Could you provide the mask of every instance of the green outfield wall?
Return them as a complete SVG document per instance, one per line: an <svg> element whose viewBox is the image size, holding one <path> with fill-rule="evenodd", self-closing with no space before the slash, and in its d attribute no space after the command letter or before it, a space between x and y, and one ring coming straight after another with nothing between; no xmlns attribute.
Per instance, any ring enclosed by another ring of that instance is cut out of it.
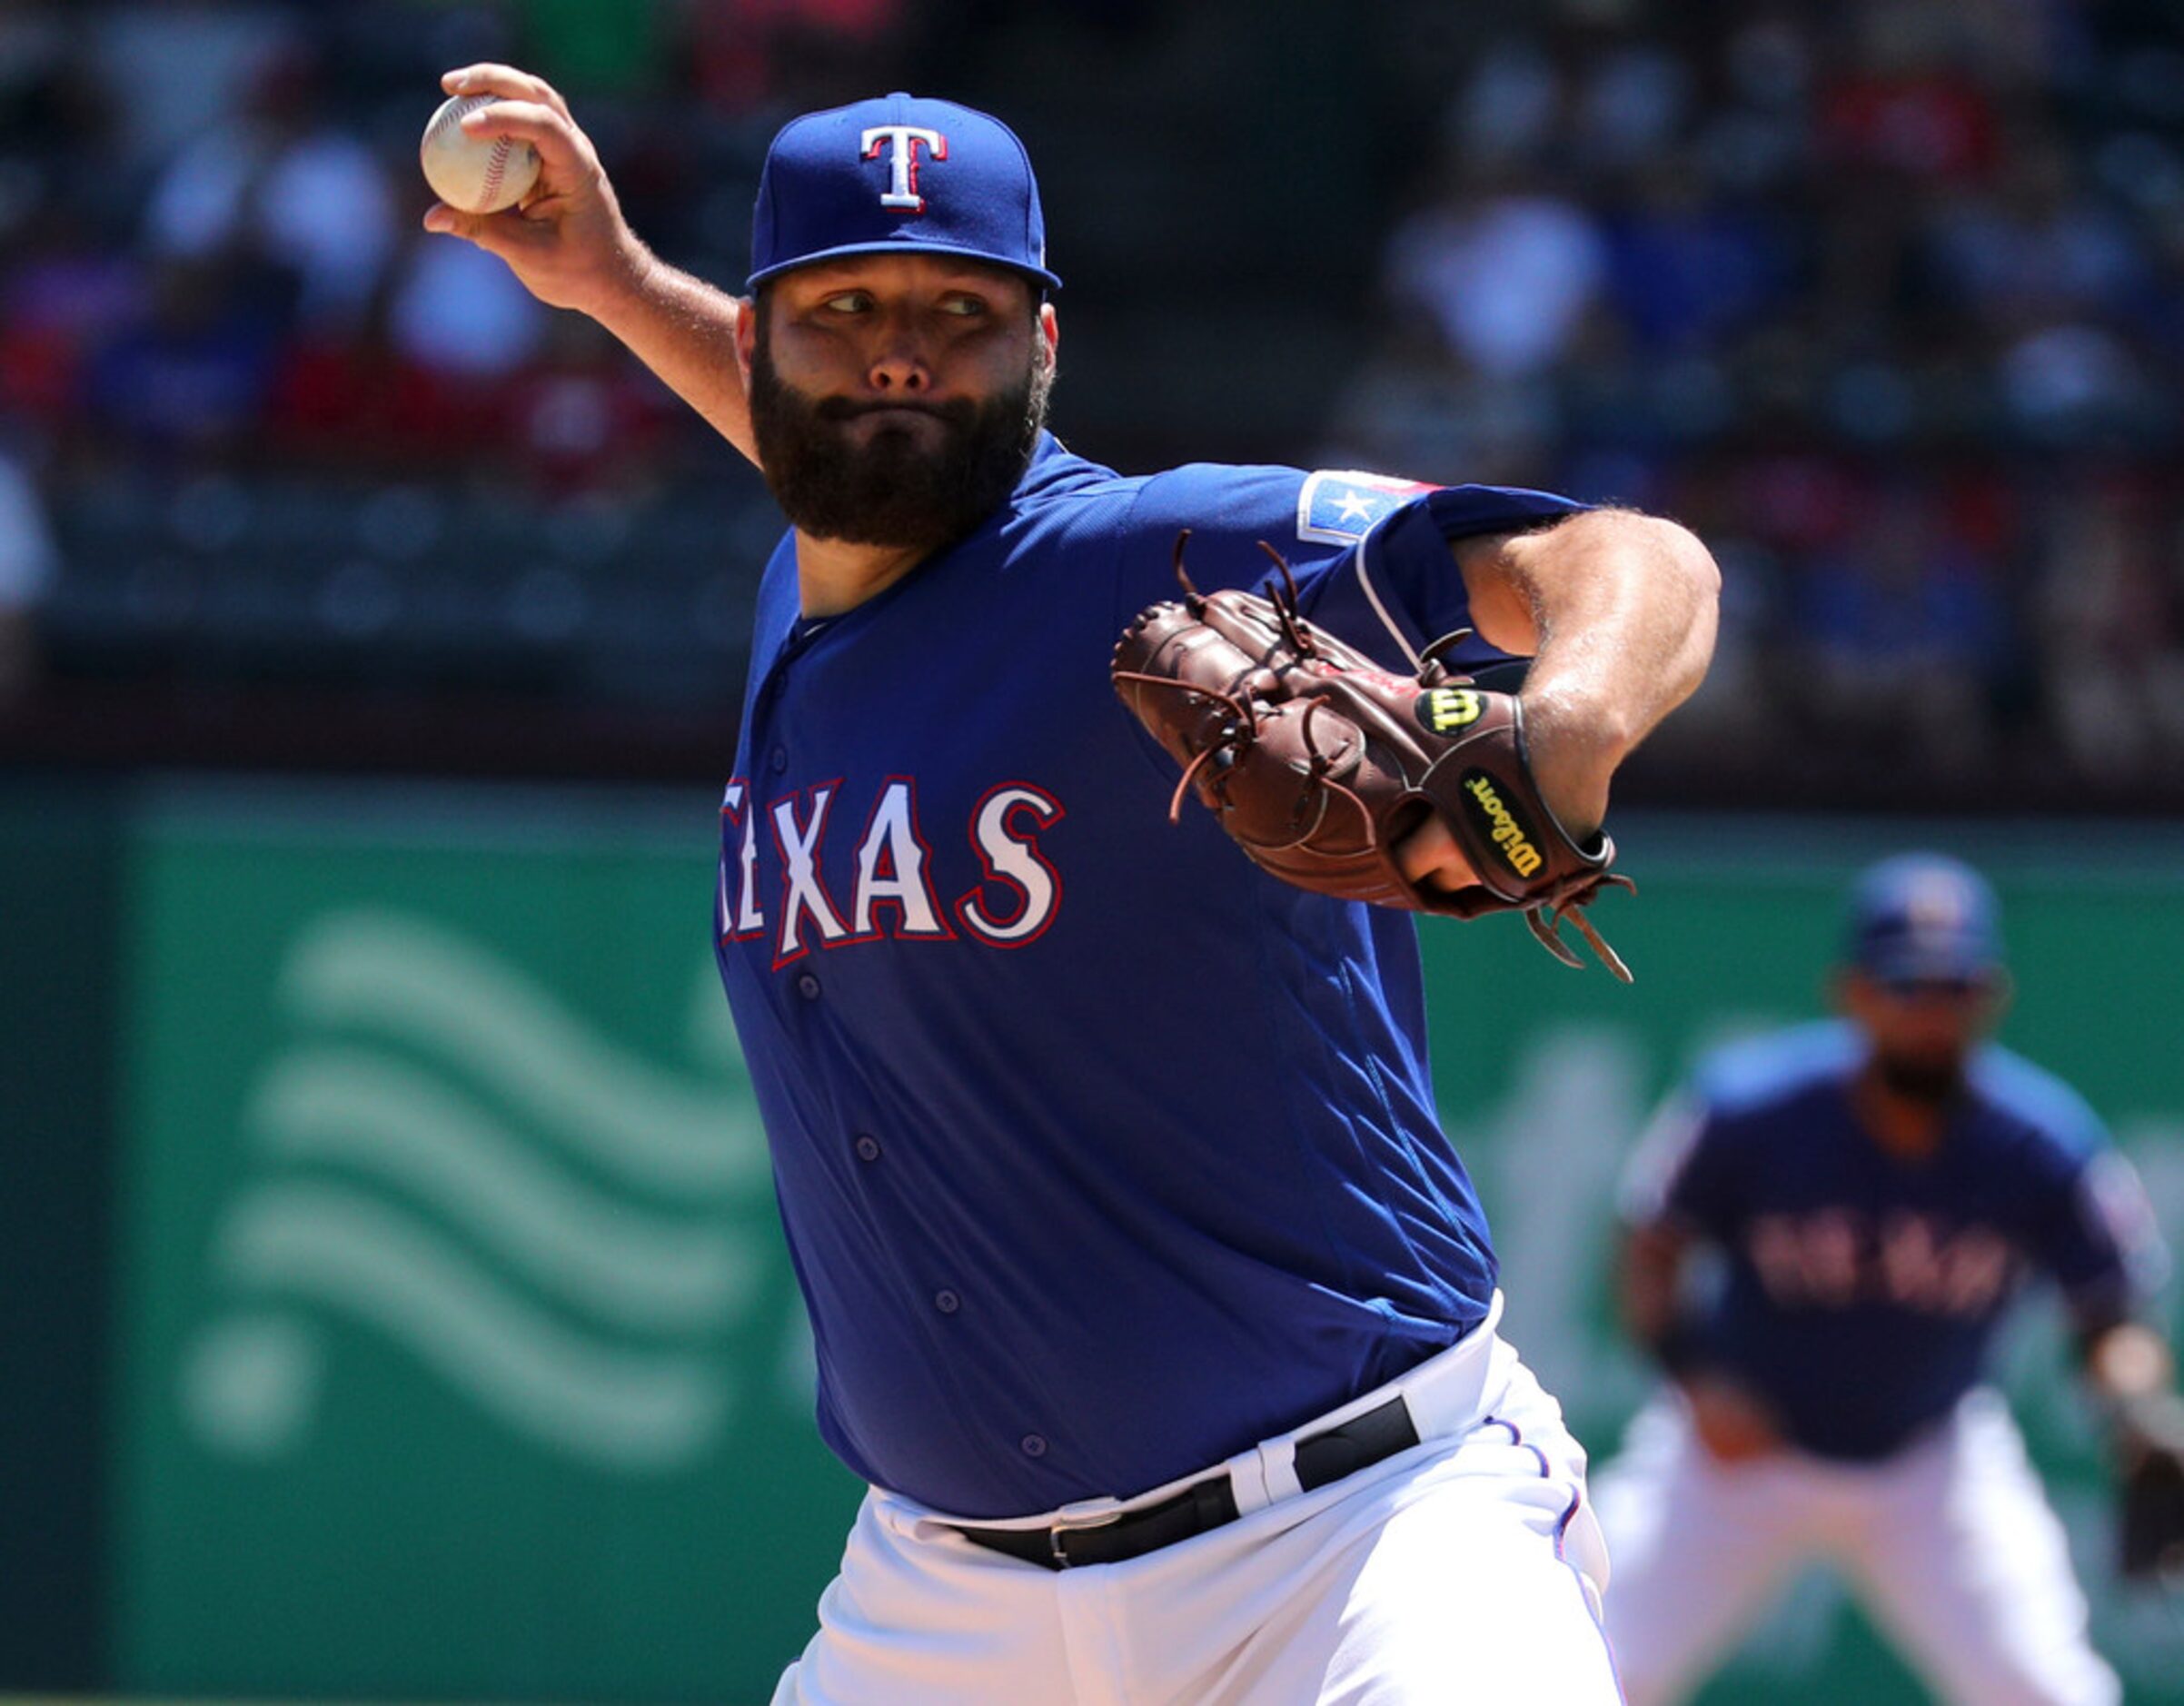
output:
<svg viewBox="0 0 2184 1706"><path fill-rule="evenodd" d="M659 810L591 796L501 798L483 813L434 794L354 809L344 800L178 800L147 813L134 862L124 1379L117 1473L116 1651L122 1686L158 1692L530 1700L760 1701L803 1637L858 1493L811 1428L809 1348L782 1247L757 1117L710 960L711 801Z"/></svg>
<svg viewBox="0 0 2184 1706"><path fill-rule="evenodd" d="M817 1443L810 1420L810 1353L784 1257L751 1097L710 968L712 800L610 792L170 785L29 851L0 832L0 858L74 895L85 952L61 928L5 937L74 968L38 1051L56 1057L9 1106L19 1151L81 1154L22 1175L67 1210L57 1221L14 1202L0 1226L49 1226L5 1319L35 1319L41 1286L88 1337L32 1344L59 1380L43 1411L0 1437L40 1441L54 1480L40 1519L75 1545L71 1580L95 1602L35 1676L0 1667L0 1689L61 1681L161 1696L759 1702L809 1631L859 1490ZM2006 1036L2083 1088L2145 1171L2172 1241L2184 1247L2183 837L2088 831L2050 841L2030 832L1762 822L1627 827L1640 896L1607 898L1596 916L1638 972L1633 988L1556 966L1511 920L1425 924L1439 1095L1495 1220L1514 1338L1604 1459L1648 1377L1614 1333L1605 1281L1613 1187L1628 1145L1656 1099L1701 1047L1737 1031L1817 1012L1842 881L1864 858L1910 844L1947 845L1985 863L2002 890L2022 988ZM2099 1440L2062 1368L2053 1314L2036 1307L2009 1343L2005 1371L2092 1590L2098 1636L2141 1702L2184 1701L2184 1616L2113 1586ZM1830 1582L1800 1582L1707 1701L1886 1702L1922 1698ZM27 1618L22 1539L0 1532L0 1631ZM1 832L28 811L0 799Z"/></svg>

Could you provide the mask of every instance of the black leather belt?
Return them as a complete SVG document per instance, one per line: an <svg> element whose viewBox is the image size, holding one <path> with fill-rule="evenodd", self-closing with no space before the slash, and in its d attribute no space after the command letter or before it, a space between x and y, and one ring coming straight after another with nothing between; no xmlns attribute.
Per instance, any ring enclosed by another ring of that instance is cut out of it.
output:
<svg viewBox="0 0 2184 1706"><path fill-rule="evenodd" d="M1156 1504L1092 1523L1040 1529L1003 1529L961 1526L956 1531L980 1545L1052 1570L1111 1563L1131 1559L1236 1521L1240 1513L1228 1473L1220 1472ZM1300 1487L1310 1492L1417 1444L1420 1437L1401 1395L1339 1424L1297 1439L1294 1466Z"/></svg>

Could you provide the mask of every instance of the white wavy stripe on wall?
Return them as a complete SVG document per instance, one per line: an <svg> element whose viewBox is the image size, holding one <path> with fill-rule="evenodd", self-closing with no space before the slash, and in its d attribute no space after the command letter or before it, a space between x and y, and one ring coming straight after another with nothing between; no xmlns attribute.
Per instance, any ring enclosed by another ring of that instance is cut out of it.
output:
<svg viewBox="0 0 2184 1706"><path fill-rule="evenodd" d="M219 1263L232 1279L312 1302L376 1328L432 1367L444 1381L511 1427L551 1446L629 1472L667 1469L686 1462L723 1424L729 1396L727 1373L693 1355L617 1349L555 1322L419 1224L354 1192L292 1184L262 1187L236 1205L221 1234Z"/></svg>
<svg viewBox="0 0 2184 1706"><path fill-rule="evenodd" d="M376 908L331 913L314 921L293 949L283 968L281 996L292 1011L320 1023L367 1025L437 1054L475 1074L565 1144L639 1187L683 1195L699 1192L727 1193L762 1175L766 1162L754 1106L746 1091L690 1088L599 1036L542 987L448 932L409 916Z"/></svg>
<svg viewBox="0 0 2184 1706"><path fill-rule="evenodd" d="M606 1196L540 1152L463 1094L405 1063L345 1046L313 1046L293 1052L273 1064L254 1091L248 1117L269 1151L285 1158L333 1162L373 1175L431 1205L533 1280L600 1320L630 1330L690 1332L721 1324L749 1299L759 1279L758 1260L723 1225L692 1225Z"/></svg>

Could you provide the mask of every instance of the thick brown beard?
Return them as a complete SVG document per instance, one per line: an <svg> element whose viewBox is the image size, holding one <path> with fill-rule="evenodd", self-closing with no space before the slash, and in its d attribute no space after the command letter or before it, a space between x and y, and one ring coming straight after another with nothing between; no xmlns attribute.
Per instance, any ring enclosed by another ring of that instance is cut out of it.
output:
<svg viewBox="0 0 2184 1706"><path fill-rule="evenodd" d="M814 398L782 381L771 360L762 307L751 365L750 412L762 471L777 501L794 527L813 537L855 544L933 551L971 532L1008 498L1028 466L1047 412L1053 369L1040 343L1022 382L980 404L965 401L903 405L922 409L944 425L947 441L938 451L924 451L906 431L882 430L863 448L852 443L841 427L869 407L841 398Z"/></svg>

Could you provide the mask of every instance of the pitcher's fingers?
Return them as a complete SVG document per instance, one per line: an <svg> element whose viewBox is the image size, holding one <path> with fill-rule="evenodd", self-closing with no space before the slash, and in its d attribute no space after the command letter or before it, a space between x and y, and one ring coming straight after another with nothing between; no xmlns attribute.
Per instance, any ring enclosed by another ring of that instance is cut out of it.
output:
<svg viewBox="0 0 2184 1706"><path fill-rule="evenodd" d="M490 94L503 98L532 102L552 108L567 119L571 112L563 96L546 80L515 67L493 62L482 62L444 73L440 83L448 94Z"/></svg>
<svg viewBox="0 0 2184 1706"><path fill-rule="evenodd" d="M1391 849L1402 874L1409 882L1451 891L1475 884L1478 879L1446 825L1437 818L1428 818Z"/></svg>
<svg viewBox="0 0 2184 1706"><path fill-rule="evenodd" d="M591 163L572 124L563 114L542 104L510 99L498 99L462 116L461 129L474 138L508 137L531 143L536 149L548 174L560 177L587 169Z"/></svg>
<svg viewBox="0 0 2184 1706"><path fill-rule="evenodd" d="M516 208L483 214L465 212L438 201L424 213L422 223L427 232L458 237L506 260L541 240L533 222L526 220Z"/></svg>
<svg viewBox="0 0 2184 1706"><path fill-rule="evenodd" d="M1414 883L1422 883L1457 849L1447 828L1436 819L1428 818L1392 848L1398 867L1405 879Z"/></svg>
<svg viewBox="0 0 2184 1706"><path fill-rule="evenodd" d="M436 201L425 213L421 223L425 230L432 233L454 236L474 243L481 243L484 227L491 216L471 213L442 201Z"/></svg>

